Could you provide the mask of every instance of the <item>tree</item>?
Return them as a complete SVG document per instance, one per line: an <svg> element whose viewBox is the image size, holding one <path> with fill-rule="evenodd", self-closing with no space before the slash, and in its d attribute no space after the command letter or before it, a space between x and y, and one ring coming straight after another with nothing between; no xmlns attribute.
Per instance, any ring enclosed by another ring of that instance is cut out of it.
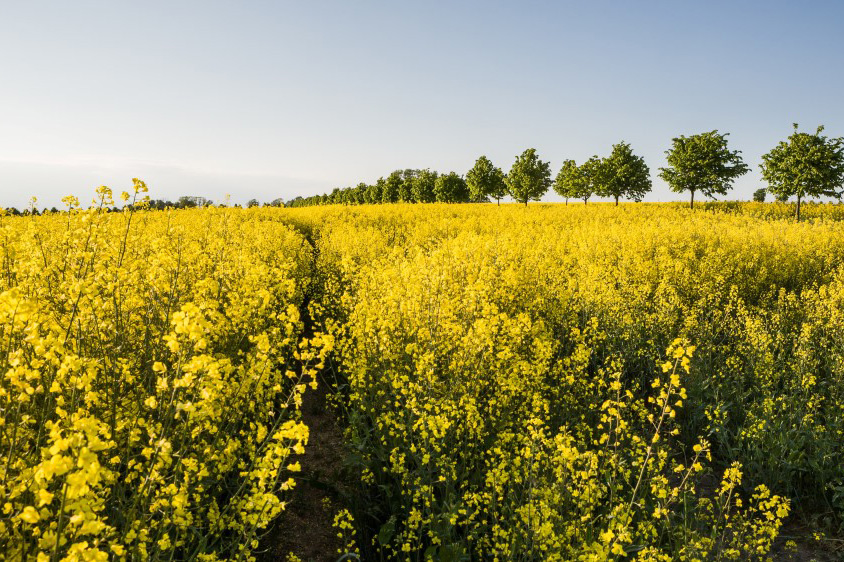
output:
<svg viewBox="0 0 844 562"><path fill-rule="evenodd" d="M364 193L364 199L365 203L370 204L380 203L382 199L381 194L381 185L383 182L383 178L379 181L372 185L368 185Z"/></svg>
<svg viewBox="0 0 844 562"><path fill-rule="evenodd" d="M565 198L567 204L569 198L580 198L580 193L588 188L588 179L585 177L584 172L573 159L566 159L563 164L555 179L553 186L556 193Z"/></svg>
<svg viewBox="0 0 844 562"><path fill-rule="evenodd" d="M765 200L766 194L767 192L765 188L762 188L755 190L753 194L753 200L756 202L764 202Z"/></svg>
<svg viewBox="0 0 844 562"><path fill-rule="evenodd" d="M418 170L406 169L400 172L401 178L402 180L398 190L398 200L404 202L413 202L412 189L412 185L415 178L418 173Z"/></svg>
<svg viewBox="0 0 844 562"><path fill-rule="evenodd" d="M438 174L436 171L432 171L428 169L424 169L419 171L412 183L411 188L411 195L414 201L421 203L429 203L435 201L435 194L434 189Z"/></svg>
<svg viewBox="0 0 844 562"><path fill-rule="evenodd" d="M638 202L642 200L645 194L651 191L652 185L649 169L642 157L634 155L629 144L622 141L612 147L611 154L602 161L602 168L600 176L600 183L597 187L596 193L601 196L614 198L617 207L621 196Z"/></svg>
<svg viewBox="0 0 844 562"><path fill-rule="evenodd" d="M800 209L801 199L805 197L840 197L844 180L844 138L829 138L821 134L823 127L819 126L815 134L803 133L798 132L798 126L795 122L793 134L786 141L782 141L768 153L762 156L762 177L769 185L768 190L779 200L785 200L790 197L797 197L796 220L800 220Z"/></svg>
<svg viewBox="0 0 844 562"><path fill-rule="evenodd" d="M509 194L517 201L527 206L529 200L539 200L547 191L551 184L551 176L549 163L541 161L538 157L535 149L529 148L517 157L510 171L505 180Z"/></svg>
<svg viewBox="0 0 844 562"><path fill-rule="evenodd" d="M254 199L250 199L247 203L248 208L256 207L260 206L258 200L253 198ZM194 204L190 206L196 206L194 202ZM182 199L183 198L180 198L180 203Z"/></svg>
<svg viewBox="0 0 844 562"><path fill-rule="evenodd" d="M500 206L500 200L507 192L507 187L504 179L504 175L500 168L495 167L486 156L482 156L477 159L475 164L471 170L466 174L466 181L469 191L471 201L477 202L486 201L487 197L495 198Z"/></svg>
<svg viewBox="0 0 844 562"><path fill-rule="evenodd" d="M401 176L401 172L395 171L388 176L386 180L379 178L378 183L381 184L381 197L383 203L394 203L398 201L399 189L402 181Z"/></svg>
<svg viewBox="0 0 844 562"><path fill-rule="evenodd" d="M369 186L365 183L361 182L350 191L352 191L351 198L352 202L356 204L362 204L366 203L366 193Z"/></svg>
<svg viewBox="0 0 844 562"><path fill-rule="evenodd" d="M180 196L176 204L176 208L187 208L204 207L212 205L213 201L201 196Z"/></svg>
<svg viewBox="0 0 844 562"><path fill-rule="evenodd" d="M605 178L606 172L603 160L595 154L579 167L583 181L578 185L578 189L572 193L572 196L581 199L587 204L589 198L600 190L605 182Z"/></svg>
<svg viewBox="0 0 844 562"><path fill-rule="evenodd" d="M680 193L688 190L691 194L690 207L693 208L695 193L699 191L706 196L712 198L716 195L726 195L734 180L750 170L742 160L740 151L730 151L727 146L728 133L720 134L715 130L687 137L683 136L672 139L672 148L666 151L668 167L660 168L660 177L668 183L672 191Z"/></svg>
<svg viewBox="0 0 844 562"><path fill-rule="evenodd" d="M190 196L180 196L176 204L176 208L189 208L196 207L196 202L194 197Z"/></svg>
<svg viewBox="0 0 844 562"><path fill-rule="evenodd" d="M466 202L469 200L469 191L465 181L461 176L454 172L441 175L435 180L434 189L434 193L436 201L449 203Z"/></svg>

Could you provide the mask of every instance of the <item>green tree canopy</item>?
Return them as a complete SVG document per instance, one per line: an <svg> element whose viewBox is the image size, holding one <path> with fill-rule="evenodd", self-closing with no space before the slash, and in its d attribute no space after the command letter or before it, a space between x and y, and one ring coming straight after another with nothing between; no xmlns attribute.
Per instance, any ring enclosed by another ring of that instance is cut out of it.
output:
<svg viewBox="0 0 844 562"><path fill-rule="evenodd" d="M399 197L399 192L402 182L401 171L394 171L385 179L379 178L379 183L381 183L381 195L383 203L394 203L398 201Z"/></svg>
<svg viewBox="0 0 844 562"><path fill-rule="evenodd" d="M556 193L565 198L567 204L569 198L577 198L579 193L582 189L582 184L587 183L587 180L583 174L583 172L577 165L575 160L567 159L564 162L553 183L553 188Z"/></svg>
<svg viewBox="0 0 844 562"><path fill-rule="evenodd" d="M537 155L535 149L529 148L517 157L510 171L505 180L509 194L517 201L527 206L529 200L539 200L547 191L551 184L550 163L541 161Z"/></svg>
<svg viewBox="0 0 844 562"><path fill-rule="evenodd" d="M583 180L578 186L578 190L572 196L583 200L585 205L592 195L598 193L603 189L602 187L606 182L606 167L603 160L595 154L579 167Z"/></svg>
<svg viewBox="0 0 844 562"><path fill-rule="evenodd" d="M469 190L463 177L454 172L450 172L447 174L440 175L436 180L434 184L434 194L437 202L455 203L460 202L468 202L469 198Z"/></svg>
<svg viewBox="0 0 844 562"><path fill-rule="evenodd" d="M384 182L383 178L379 178L378 182L374 184L368 185L364 193L364 199L365 203L370 204L380 203L382 200L382 185Z"/></svg>
<svg viewBox="0 0 844 562"><path fill-rule="evenodd" d="M651 192L652 184L650 176L650 171L643 158L634 154L629 144L622 141L612 147L611 154L602 161L602 168L600 176L600 182L596 187L596 193L601 196L614 198L616 206L622 197L636 201L641 201L646 193Z"/></svg>
<svg viewBox="0 0 844 562"><path fill-rule="evenodd" d="M357 204L362 204L366 203L366 194L368 187L367 183L362 182L352 189L352 201Z"/></svg>
<svg viewBox="0 0 844 562"><path fill-rule="evenodd" d="M759 189L755 190L753 194L753 201L758 202L764 202L766 197L767 191L764 187Z"/></svg>
<svg viewBox="0 0 844 562"><path fill-rule="evenodd" d="M435 171L427 169L417 171L417 175L413 179L411 186L411 195L413 200L420 203L429 203L435 201L435 196L434 187L439 174Z"/></svg>
<svg viewBox="0 0 844 562"><path fill-rule="evenodd" d="M668 183L671 190L677 193L689 191L691 195L690 205L693 209L695 193L699 191L704 195L711 198L717 195L726 195L734 180L750 170L742 160L740 151L732 151L728 149L727 140L728 133L720 134L716 130L686 137L682 136L672 139L672 148L666 151L668 167L660 168L659 176Z"/></svg>
<svg viewBox="0 0 844 562"><path fill-rule="evenodd" d="M819 126L815 134L798 132L798 126L795 122L793 134L789 136L787 141L782 141L768 153L762 156L762 177L769 185L768 190L779 200L786 200L791 197L797 197L796 217L799 221L801 199L805 197L840 197L844 180L844 138L829 138L821 134L823 127Z"/></svg>
<svg viewBox="0 0 844 562"><path fill-rule="evenodd" d="M500 200L507 192L504 175L500 168L495 167L491 161L485 156L481 156L477 160L473 167L466 175L466 181L470 196L470 200L476 202L486 201L488 197L495 198L500 206Z"/></svg>
<svg viewBox="0 0 844 562"><path fill-rule="evenodd" d="M419 170L410 169L406 169L399 172L401 176L401 182L398 189L398 200L404 202L413 202L412 187L413 182Z"/></svg>

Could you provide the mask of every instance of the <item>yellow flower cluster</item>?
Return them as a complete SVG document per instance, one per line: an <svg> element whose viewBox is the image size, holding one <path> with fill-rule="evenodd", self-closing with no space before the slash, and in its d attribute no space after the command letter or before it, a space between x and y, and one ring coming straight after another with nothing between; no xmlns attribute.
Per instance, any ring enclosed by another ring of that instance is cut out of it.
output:
<svg viewBox="0 0 844 562"><path fill-rule="evenodd" d="M844 479L844 351L839 344L844 334L844 228L837 205L812 207L813 219L800 223L763 212L781 207L746 204L691 211L676 205L568 206L403 205L290 209L271 213L315 238L321 293L311 310L337 344L333 359L349 414L347 436L360 460L360 476L379 526L359 529L359 544L373 555L399 559L598 560L626 557L659 560L751 559L767 554L794 497L803 505L831 505L844 515L844 498L834 492Z"/></svg>
<svg viewBox="0 0 844 562"><path fill-rule="evenodd" d="M249 210L231 209L154 212L145 209L146 186L137 179L122 213L104 212L114 203L110 188L100 187L92 208L83 210L74 196L63 199L69 211L37 217L0 217L0 525L0 557L10 560L125 560L250 559L261 530L281 511L309 433L299 416L300 399L331 343L325 338L303 339L300 311L313 267L313 254L301 235L277 221L264 221Z"/></svg>
<svg viewBox="0 0 844 562"><path fill-rule="evenodd" d="M353 515L346 509L342 509L336 513L333 522L333 527L341 544L337 551L337 555L342 559L359 559L358 550L356 544L356 533Z"/></svg>

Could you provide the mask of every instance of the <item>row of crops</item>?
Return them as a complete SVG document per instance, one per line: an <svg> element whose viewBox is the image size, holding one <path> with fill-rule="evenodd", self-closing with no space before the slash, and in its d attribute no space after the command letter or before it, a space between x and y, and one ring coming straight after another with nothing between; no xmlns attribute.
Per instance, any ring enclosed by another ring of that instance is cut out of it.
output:
<svg viewBox="0 0 844 562"><path fill-rule="evenodd" d="M844 241L837 205L809 206L804 223L792 222L786 205L734 204L690 211L675 205L459 205L422 205L150 211L128 206L122 214L92 209L34 217L0 217L0 502L0 552L9 560L254 560L272 523L283 519L312 439L300 407L320 378L330 381L335 415L344 432L346 475L337 526L347 540L339 553L364 559L459 560L753 559L783 550L782 526L808 520L834 536L844 517Z"/></svg>
<svg viewBox="0 0 844 562"><path fill-rule="evenodd" d="M249 559L262 530L284 510L284 491L292 486L309 433L298 414L300 403L327 346L304 339L300 310L313 268L311 252L300 235L280 222L256 223L249 214L224 211L102 213L97 208L32 218L0 217L0 478L0 560L180 560ZM102 204L111 194L101 191Z"/></svg>
<svg viewBox="0 0 844 562"><path fill-rule="evenodd" d="M783 522L803 520L834 533L844 513L844 304L842 223L821 218L802 224L770 217L787 206L748 204L721 207L718 212L690 211L673 206L461 206L337 207L288 211L287 219L316 231L322 294L316 315L336 341L332 367L338 372L349 445L360 468L359 549L366 559L600 560L627 557L659 560L754 559L785 548L782 540L773 545ZM834 217L837 206L816 206L814 215Z"/></svg>

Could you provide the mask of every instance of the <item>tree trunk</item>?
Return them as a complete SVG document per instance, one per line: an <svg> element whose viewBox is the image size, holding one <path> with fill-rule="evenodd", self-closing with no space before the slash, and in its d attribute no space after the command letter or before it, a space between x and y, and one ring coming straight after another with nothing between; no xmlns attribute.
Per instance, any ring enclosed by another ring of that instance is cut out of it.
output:
<svg viewBox="0 0 844 562"><path fill-rule="evenodd" d="M615 206L618 206L619 204L619 197L617 196L615 196Z"/></svg>
<svg viewBox="0 0 844 562"><path fill-rule="evenodd" d="M568 203L568 199L570 198L566 197L565 200L565 205L569 204Z"/></svg>
<svg viewBox="0 0 844 562"><path fill-rule="evenodd" d="M800 210L801 198L799 192L797 196L796 217L796 219L799 223L800 217Z"/></svg>
<svg viewBox="0 0 844 562"><path fill-rule="evenodd" d="M497 205L500 206L500 198L496 198L497 202Z"/></svg>
<svg viewBox="0 0 844 562"><path fill-rule="evenodd" d="M588 201L588 198L584 198L584 204L586 205Z"/></svg>
<svg viewBox="0 0 844 562"><path fill-rule="evenodd" d="M525 207L527 207L528 206L528 202L527 198L524 202Z"/></svg>
<svg viewBox="0 0 844 562"><path fill-rule="evenodd" d="M691 191L691 195L690 208L693 209L694 203L694 191Z"/></svg>

